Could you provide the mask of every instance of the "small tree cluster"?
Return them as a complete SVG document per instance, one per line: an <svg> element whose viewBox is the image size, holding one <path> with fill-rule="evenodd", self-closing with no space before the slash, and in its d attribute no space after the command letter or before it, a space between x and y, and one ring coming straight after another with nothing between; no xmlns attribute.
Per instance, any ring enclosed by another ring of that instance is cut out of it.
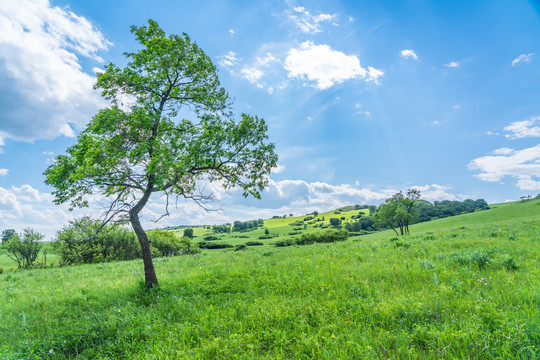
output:
<svg viewBox="0 0 540 360"><path fill-rule="evenodd" d="M380 206L379 211L374 215L374 219L377 226L393 228L392 229L398 236L400 234L394 229L399 227L401 235L409 234L409 224L414 221L416 214L414 210L416 202L418 201L421 195L419 190L415 189L409 189L407 193L403 194L401 191L395 194L386 200L384 204Z"/></svg>
<svg viewBox="0 0 540 360"><path fill-rule="evenodd" d="M37 259L40 250L42 246L40 242L45 236L27 227L21 234L13 233L5 245L7 252L7 256L17 263L19 268L26 267L31 267Z"/></svg>
<svg viewBox="0 0 540 360"><path fill-rule="evenodd" d="M246 222L240 221L235 221L233 224L233 231L243 231L255 229L259 227L265 226L264 225L264 220L262 219L257 219L259 220L244 221Z"/></svg>

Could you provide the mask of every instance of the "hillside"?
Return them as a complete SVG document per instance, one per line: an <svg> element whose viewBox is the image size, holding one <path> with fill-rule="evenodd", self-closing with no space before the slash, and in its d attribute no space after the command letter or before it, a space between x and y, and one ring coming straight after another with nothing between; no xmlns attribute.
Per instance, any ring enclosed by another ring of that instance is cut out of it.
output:
<svg viewBox="0 0 540 360"><path fill-rule="evenodd" d="M339 243L281 248L266 246L249 248L245 251L221 250L203 251L202 255L157 259L155 265L162 287L148 292L140 286L143 268L140 261L133 261L10 272L0 275L0 334L0 359L124 358L129 359L213 359L217 358L304 359L398 358L403 359L537 359L540 355L540 241L539 200L525 203L501 204L491 210L415 225L411 235L392 241L390 234L381 233L355 238Z"/></svg>

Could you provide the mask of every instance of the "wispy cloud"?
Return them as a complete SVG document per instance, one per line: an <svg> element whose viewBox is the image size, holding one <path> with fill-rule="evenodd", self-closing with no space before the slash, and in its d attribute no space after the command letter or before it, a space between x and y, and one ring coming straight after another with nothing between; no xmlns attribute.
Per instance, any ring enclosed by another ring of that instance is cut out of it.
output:
<svg viewBox="0 0 540 360"><path fill-rule="evenodd" d="M443 65L446 67L452 68L456 68L460 67L460 66L459 62L455 61L453 61L451 62Z"/></svg>
<svg viewBox="0 0 540 360"><path fill-rule="evenodd" d="M410 49L405 49L400 52L402 53L400 53L403 58L410 59L418 60L418 57L415 51Z"/></svg>
<svg viewBox="0 0 540 360"><path fill-rule="evenodd" d="M503 129L511 133L504 136L511 139L516 139L528 137L540 137L540 116L536 116L530 118L527 120L513 122L509 125Z"/></svg>
<svg viewBox="0 0 540 360"><path fill-rule="evenodd" d="M532 56L533 58L534 53L529 53L527 54L522 54L513 60L511 64L512 66L516 66L518 63L523 62L528 63L532 61Z"/></svg>
<svg viewBox="0 0 540 360"><path fill-rule="evenodd" d="M322 23L333 23L335 26L335 22L339 17L335 14L329 14L321 13L316 15L312 15L305 7L299 6L293 6L288 12L288 18L303 32L309 34L313 34L322 32Z"/></svg>
<svg viewBox="0 0 540 360"><path fill-rule="evenodd" d="M262 77L266 75L265 73L265 69L270 68L272 64L276 63L280 63L280 60L270 53L266 53L265 56L257 57L253 64L244 66L241 70L241 73L244 78L261 88L265 86L260 82ZM271 88L270 92L273 92L273 86Z"/></svg>
<svg viewBox="0 0 540 360"><path fill-rule="evenodd" d="M300 78L309 83L314 82L316 88L323 90L350 79L363 79L379 84L379 78L385 74L382 71L369 66L367 70L361 66L358 58L354 55L347 55L342 52L334 50L328 45L316 45L310 41L306 41L301 44L299 48L294 48L290 49L285 60L285 68L288 72L289 78Z"/></svg>
<svg viewBox="0 0 540 360"><path fill-rule="evenodd" d="M237 55L234 51L229 51L228 53L220 56L218 56L218 64L224 67L229 68L235 66L239 64L240 60Z"/></svg>
<svg viewBox="0 0 540 360"><path fill-rule="evenodd" d="M0 168L0 176L6 176L8 174L9 170L10 169Z"/></svg>

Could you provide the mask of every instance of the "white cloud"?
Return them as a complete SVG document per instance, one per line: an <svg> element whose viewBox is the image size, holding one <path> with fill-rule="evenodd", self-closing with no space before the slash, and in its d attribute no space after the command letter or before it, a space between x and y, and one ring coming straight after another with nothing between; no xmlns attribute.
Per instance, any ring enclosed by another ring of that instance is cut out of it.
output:
<svg viewBox="0 0 540 360"><path fill-rule="evenodd" d="M516 139L528 137L540 137L540 116L534 116L536 117L531 117L527 120L513 122L509 125L504 128L505 131L511 132L511 134L506 134L505 136L510 139Z"/></svg>
<svg viewBox="0 0 540 360"><path fill-rule="evenodd" d="M288 16L291 21L303 32L309 34L313 34L322 32L322 28L321 23L328 22L332 22L337 20L338 16L335 14L326 14L322 13L317 15L313 15L307 10L303 7L299 6L294 6L296 7L292 7L292 11L288 11Z"/></svg>
<svg viewBox="0 0 540 360"><path fill-rule="evenodd" d="M238 58L236 53L233 51L229 51L228 53L224 55L218 56L219 61L218 62L219 65L229 68L239 64L240 59Z"/></svg>
<svg viewBox="0 0 540 360"><path fill-rule="evenodd" d="M342 52L334 50L329 45L316 45L310 41L306 41L300 45L299 49L290 49L285 60L285 68L288 72L289 78L302 78L304 81L315 82L315 87L322 90L326 89L350 79L364 79L378 83L378 79L385 73L369 66L367 70L361 66L358 57L351 55L347 55Z"/></svg>
<svg viewBox="0 0 540 360"><path fill-rule="evenodd" d="M522 54L518 57L513 60L511 64L513 66L517 65L518 63L523 62L528 63L532 61L532 56L533 58L534 53L531 53L527 54Z"/></svg>
<svg viewBox="0 0 540 360"><path fill-rule="evenodd" d="M229 32L231 36L234 36L235 35L235 31L233 29L229 29Z"/></svg>
<svg viewBox="0 0 540 360"><path fill-rule="evenodd" d="M451 186L445 185L431 184L432 185L415 186L410 187L421 191L421 199L431 202L438 201L447 200L456 201L454 200L462 201L468 197L464 195L450 193L447 191L453 188Z"/></svg>
<svg viewBox="0 0 540 360"><path fill-rule="evenodd" d="M458 62L454 61L451 62L444 65L445 66L451 68L457 68L461 65Z"/></svg>
<svg viewBox="0 0 540 360"><path fill-rule="evenodd" d="M537 186L536 181L533 181L533 177L540 173L540 143L539 145L521 150L516 150L508 148L501 148L494 151L493 155L477 158L471 161L469 165L469 169L474 170L480 170L481 172L474 176L481 180L491 182L501 181L504 177L510 177L517 180L516 185L522 190L536 190Z"/></svg>
<svg viewBox="0 0 540 360"><path fill-rule="evenodd" d="M242 68L240 72L244 78L261 88L264 86L260 81L262 77L266 75L265 73L265 69L270 68L272 64L281 62L280 60L270 53L266 53L266 55L262 57L256 57L255 62L251 65L247 65ZM272 90L268 89L270 93L274 91L272 86Z"/></svg>
<svg viewBox="0 0 540 360"><path fill-rule="evenodd" d="M0 9L0 104L2 111L0 118L0 136L26 141L41 138L53 138L60 135L72 136L73 132L69 124L79 127L84 126L103 102L98 92L93 90L94 76L83 71L78 56L86 57L99 62L104 61L97 53L107 49L110 44L99 30L86 19L68 10L52 6L48 0L3 0Z"/></svg>
<svg viewBox="0 0 540 360"><path fill-rule="evenodd" d="M9 170L10 169L0 168L0 176L6 176L8 174Z"/></svg>
<svg viewBox="0 0 540 360"><path fill-rule="evenodd" d="M401 53L400 53L402 57L407 58L405 59L411 58L415 60L418 60L418 57L414 50L408 49L404 49L406 50L402 50Z"/></svg>
<svg viewBox="0 0 540 360"><path fill-rule="evenodd" d="M276 174L281 173L286 170L286 166L285 165L277 164L277 166L276 167L272 169L272 173Z"/></svg>

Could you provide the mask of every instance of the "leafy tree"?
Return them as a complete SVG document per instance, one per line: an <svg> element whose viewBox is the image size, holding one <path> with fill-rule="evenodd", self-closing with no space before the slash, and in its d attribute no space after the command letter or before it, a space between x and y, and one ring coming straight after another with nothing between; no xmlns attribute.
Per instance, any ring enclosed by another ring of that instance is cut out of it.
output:
<svg viewBox="0 0 540 360"><path fill-rule="evenodd" d="M337 218L330 218L330 225L333 226L337 227L337 226L341 225L342 221L341 219Z"/></svg>
<svg viewBox="0 0 540 360"><path fill-rule="evenodd" d="M194 236L194 230L191 228L187 228L189 229L184 229L183 234L184 237L193 238Z"/></svg>
<svg viewBox="0 0 540 360"><path fill-rule="evenodd" d="M16 233L10 237L5 247L6 247L8 257L17 262L19 268L24 267L31 267L37 258L42 245L40 242L45 236L29 228L23 230L23 233L19 235Z"/></svg>
<svg viewBox="0 0 540 360"><path fill-rule="evenodd" d="M419 190L410 188L406 194L400 191L384 201L386 202L381 205L378 212L373 215L374 219L377 226L386 227L390 227L398 235L399 235L395 228L399 227L401 235L409 234L409 224L413 222L416 216L415 209L415 205L421 195Z"/></svg>
<svg viewBox="0 0 540 360"><path fill-rule="evenodd" d="M2 244L7 244L7 243L12 236L16 235L16 233L14 229L7 229L2 232L1 239Z"/></svg>
<svg viewBox="0 0 540 360"><path fill-rule="evenodd" d="M167 215L170 196L191 199L200 204L211 197L198 192L199 185L217 181L226 189L240 187L244 196L252 195L258 199L268 180L267 176L278 161L273 144L267 142L267 127L263 119L245 114L237 121L233 118L229 96L219 81L216 68L208 56L186 35L167 35L155 21L149 20L147 26L132 26L131 30L142 47L138 52L125 54L130 62L122 69L110 63L98 77L95 87L102 90L102 95L111 102L111 106L98 112L79 136L75 145L67 149L67 154L58 156L54 164L45 171L46 183L54 187L55 202L59 204L69 202L72 208L88 206L88 197L97 193L103 195L108 202L103 221L115 219L130 222L140 243L147 287L159 286L154 269L149 241L140 221L140 213L155 193L167 200L163 215ZM179 118L180 111L184 112L195 119Z"/></svg>

